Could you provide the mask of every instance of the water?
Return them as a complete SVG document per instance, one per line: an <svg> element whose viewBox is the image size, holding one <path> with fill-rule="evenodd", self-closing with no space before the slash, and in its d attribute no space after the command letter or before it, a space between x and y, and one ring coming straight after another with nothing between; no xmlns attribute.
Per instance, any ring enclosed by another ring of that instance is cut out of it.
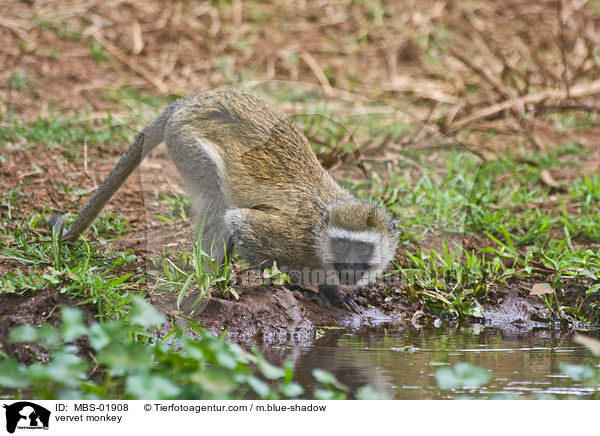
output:
<svg viewBox="0 0 600 436"><path fill-rule="evenodd" d="M331 371L341 382L354 389L367 384L395 399L449 399L467 396L473 398L542 398L550 395L557 399L573 398L600 399L600 386L587 387L560 373L559 362L591 365L600 371L600 358L595 358L583 347L570 341L570 334L547 330L520 331L516 329L500 329L475 325L468 327L411 329L401 330L378 327L365 327L355 330L336 329L326 330L312 347L290 346L263 351L275 362L290 360L295 363L297 380L311 392L318 384L310 373L315 367ZM477 389L448 391L439 389L434 374L440 367L453 365L458 362L466 362L491 370L492 377L489 383Z"/></svg>

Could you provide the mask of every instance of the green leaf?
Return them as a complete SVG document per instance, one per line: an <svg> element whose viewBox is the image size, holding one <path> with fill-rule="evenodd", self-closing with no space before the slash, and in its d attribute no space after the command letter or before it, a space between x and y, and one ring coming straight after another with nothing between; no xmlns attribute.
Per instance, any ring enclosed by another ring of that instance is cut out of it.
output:
<svg viewBox="0 0 600 436"><path fill-rule="evenodd" d="M248 384L261 399L269 398L271 395L271 391L269 387L266 383L254 376L250 376L247 380Z"/></svg>
<svg viewBox="0 0 600 436"><path fill-rule="evenodd" d="M437 370L435 375L439 388L443 389L476 388L489 382L491 375L489 371L483 368L463 362L459 362L452 368L445 367Z"/></svg>
<svg viewBox="0 0 600 436"><path fill-rule="evenodd" d="M232 379L231 373L220 368L210 367L202 371L196 372L190 376L190 380L194 383L198 384L201 388L217 397L223 397L235 389L236 385Z"/></svg>
<svg viewBox="0 0 600 436"><path fill-rule="evenodd" d="M483 308L477 300L473 299L470 303L469 309L466 312L467 315L477 318L484 318L485 316L484 310Z"/></svg>
<svg viewBox="0 0 600 436"><path fill-rule="evenodd" d="M178 310L181 310L181 305L186 294L192 283L194 276L190 274L187 278L185 283L180 291L176 302L176 306Z"/></svg>
<svg viewBox="0 0 600 436"><path fill-rule="evenodd" d="M25 324L18 327L11 331L9 335L9 343L24 342L36 342L39 338L38 329L34 327L29 324Z"/></svg>
<svg viewBox="0 0 600 436"><path fill-rule="evenodd" d="M280 392L284 395L289 398L295 398L303 394L304 390L300 384L293 382L288 382L286 383L282 383L279 388Z"/></svg>
<svg viewBox="0 0 600 436"><path fill-rule="evenodd" d="M73 354L65 352L55 352L52 361L47 365L36 365L37 370L32 372L35 378L50 381L54 383L58 382L66 386L70 386L74 387L79 385L81 379L85 379L87 375L88 363L81 358Z"/></svg>
<svg viewBox="0 0 600 436"><path fill-rule="evenodd" d="M30 382L27 371L23 371L18 362L12 359L6 359L1 361L0 362L0 386L7 388L23 388L29 385Z"/></svg>
<svg viewBox="0 0 600 436"><path fill-rule="evenodd" d="M165 321L165 315L158 310L153 306L142 298L137 296L132 296L132 305L130 313L130 319L132 323L148 328L160 325Z"/></svg>
<svg viewBox="0 0 600 436"><path fill-rule="evenodd" d="M257 365L259 370L265 378L272 380L282 378L285 374L284 370L271 364L265 359L259 355L257 357Z"/></svg>
<svg viewBox="0 0 600 436"><path fill-rule="evenodd" d="M577 334L573 337L573 341L582 345L589 349L592 354L597 357L600 357L600 340L582 335Z"/></svg>
<svg viewBox="0 0 600 436"><path fill-rule="evenodd" d="M226 350L220 350L215 353L215 359L217 364L225 368L232 370L237 366L237 362L235 358Z"/></svg>
<svg viewBox="0 0 600 436"><path fill-rule="evenodd" d="M356 399L361 400L390 400L391 398L387 393L375 391L372 387L367 385L359 388L356 394Z"/></svg>
<svg viewBox="0 0 600 436"><path fill-rule="evenodd" d="M342 391L346 391L349 389L337 380L334 375L329 372L319 369L314 369L311 374L322 384L326 386L331 386L336 388Z"/></svg>
<svg viewBox="0 0 600 436"><path fill-rule="evenodd" d="M135 374L127 377L125 384L125 392L136 399L154 399L159 400L176 398L181 392L181 388L176 385L166 377L158 375L140 374Z"/></svg>
<svg viewBox="0 0 600 436"><path fill-rule="evenodd" d="M71 342L74 340L86 335L88 330L85 324L82 312L76 309L68 307L63 307L61 310L61 314L63 326L63 337L66 342Z"/></svg>
<svg viewBox="0 0 600 436"><path fill-rule="evenodd" d="M44 346L45 345L54 346L58 345L61 341L60 340L60 334L56 328L47 324L43 324L45 325L40 326L37 330L38 341L42 342Z"/></svg>
<svg viewBox="0 0 600 436"><path fill-rule="evenodd" d="M593 293L599 292L600 290L600 283L596 283L598 284L593 284L587 292L588 294Z"/></svg>
<svg viewBox="0 0 600 436"><path fill-rule="evenodd" d="M111 338L110 337L105 330L103 325L98 323L94 323L89 327L88 338L91 346L97 351L101 350L111 342Z"/></svg>
<svg viewBox="0 0 600 436"><path fill-rule="evenodd" d="M340 391L336 392L328 389L315 389L314 392L314 397L319 400L342 400L346 399L346 395L345 393Z"/></svg>
<svg viewBox="0 0 600 436"><path fill-rule="evenodd" d="M565 374L573 380L578 381L584 381L588 380L592 378L596 375L594 368L588 365L579 365L571 364L560 362L559 366L561 373Z"/></svg>
<svg viewBox="0 0 600 436"><path fill-rule="evenodd" d="M98 362L108 365L110 374L118 376L128 373L133 373L146 370L152 365L152 360L151 349L138 343L133 343L125 345L118 343L111 343L98 353Z"/></svg>

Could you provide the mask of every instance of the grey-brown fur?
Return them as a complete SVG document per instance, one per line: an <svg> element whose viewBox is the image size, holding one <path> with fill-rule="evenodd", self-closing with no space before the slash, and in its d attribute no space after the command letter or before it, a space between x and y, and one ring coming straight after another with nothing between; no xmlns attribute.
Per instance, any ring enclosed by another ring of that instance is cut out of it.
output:
<svg viewBox="0 0 600 436"><path fill-rule="evenodd" d="M210 91L188 96L171 105L137 137L65 235L66 239L73 240L87 228L127 177L145 156L164 139L170 155L184 179L192 201L196 225L204 221L203 239L207 245L214 238L218 249L231 238L237 250L254 265L275 260L281 268L331 268L323 259L328 228L335 227L350 232L370 232L381 236L381 248L387 249L375 270L381 270L388 263L396 247L396 231L388 215L374 205L357 199L335 182L319 163L306 138L287 116L253 94L235 91Z"/></svg>

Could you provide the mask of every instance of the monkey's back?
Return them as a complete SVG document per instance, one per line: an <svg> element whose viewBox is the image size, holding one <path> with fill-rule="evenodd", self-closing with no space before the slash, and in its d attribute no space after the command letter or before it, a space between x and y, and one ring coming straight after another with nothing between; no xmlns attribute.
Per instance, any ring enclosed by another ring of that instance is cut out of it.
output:
<svg viewBox="0 0 600 436"><path fill-rule="evenodd" d="M219 240L229 232L233 232L237 247L250 262L258 264L266 260L277 260L279 265L309 266L320 263L320 254L315 248L323 215L331 204L353 198L348 192L340 187L322 167L302 132L293 124L290 118L253 94L235 91L210 91L186 97L167 123L165 138L171 156L185 180L192 199L196 221L206 220L206 229Z"/></svg>
<svg viewBox="0 0 600 436"><path fill-rule="evenodd" d="M288 213L298 213L298 209L310 209L304 213L323 209L310 203L317 201L329 203L337 198L346 198L350 195L336 184L319 163L305 136L293 123L288 116L272 107L269 103L250 93L235 91L211 91L187 96L185 105L171 117L169 124L179 126L179 131L193 132L195 138L188 138L191 147L200 147L215 162L216 170L221 174L222 188L231 206L239 208L252 208L275 209Z"/></svg>

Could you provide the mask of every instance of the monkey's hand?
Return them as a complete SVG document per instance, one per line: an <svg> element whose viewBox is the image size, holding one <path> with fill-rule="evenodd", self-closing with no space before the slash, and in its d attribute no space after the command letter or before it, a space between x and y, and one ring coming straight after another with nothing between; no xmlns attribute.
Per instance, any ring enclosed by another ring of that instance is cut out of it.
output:
<svg viewBox="0 0 600 436"><path fill-rule="evenodd" d="M347 307L355 313L360 315L364 313L364 310L351 298L346 298L344 301Z"/></svg>
<svg viewBox="0 0 600 436"><path fill-rule="evenodd" d="M357 304L351 296L340 294L338 286L329 286L319 286L319 294L322 300L326 300L329 304L329 308L332 306L339 307L344 309L349 310L357 314L361 314L364 313L363 309ZM324 304L323 306L327 308Z"/></svg>

